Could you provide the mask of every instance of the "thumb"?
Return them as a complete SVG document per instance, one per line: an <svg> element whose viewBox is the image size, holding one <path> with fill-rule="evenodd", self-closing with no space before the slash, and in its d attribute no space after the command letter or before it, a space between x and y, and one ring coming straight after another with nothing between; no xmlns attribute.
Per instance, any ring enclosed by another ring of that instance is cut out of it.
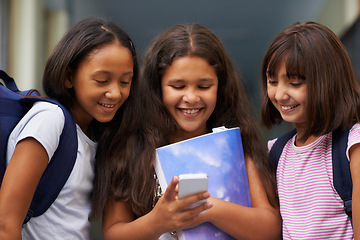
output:
<svg viewBox="0 0 360 240"><path fill-rule="evenodd" d="M174 176L168 186L164 194L164 197L165 199L170 201L175 199L176 195L176 190L175 190L177 185L179 181L179 180L178 176Z"/></svg>

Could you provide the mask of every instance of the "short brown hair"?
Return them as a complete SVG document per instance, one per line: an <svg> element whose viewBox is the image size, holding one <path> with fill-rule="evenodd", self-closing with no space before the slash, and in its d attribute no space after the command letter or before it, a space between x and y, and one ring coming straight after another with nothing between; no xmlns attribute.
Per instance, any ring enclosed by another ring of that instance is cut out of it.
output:
<svg viewBox="0 0 360 240"><path fill-rule="evenodd" d="M283 30L273 41L265 54L263 61L261 70L262 82L262 107L261 120L263 125L270 129L273 125L283 122L281 116L270 100L267 94L267 71L270 75L276 73L279 69L281 63L285 61L287 74L299 77L304 79L306 83L308 100L306 112L306 128L301 140L306 140L310 135L319 136L331 132L339 128L345 129L351 126L354 121L359 121L360 107L360 96L359 86L356 81L350 59L345 48L337 36L328 28L320 24L313 22L306 22L302 23L297 23Z"/></svg>

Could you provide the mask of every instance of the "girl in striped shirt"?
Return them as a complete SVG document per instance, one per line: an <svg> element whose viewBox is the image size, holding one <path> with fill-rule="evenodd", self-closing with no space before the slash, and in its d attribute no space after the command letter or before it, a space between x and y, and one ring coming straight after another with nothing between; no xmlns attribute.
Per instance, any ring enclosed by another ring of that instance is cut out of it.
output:
<svg viewBox="0 0 360 240"><path fill-rule="evenodd" d="M262 124L268 128L283 121L295 124L297 134L286 143L280 156L276 174L281 213L283 221L283 239L352 239L360 236L360 172L360 123L360 88L356 81L349 57L343 45L336 35L325 26L312 22L295 24L283 30L272 42L265 55L262 66ZM351 128L348 139L347 156L349 161L353 184L352 206L353 212L353 228L349 217L345 212L343 202L333 185L332 157L332 132L339 128ZM277 139L269 141L268 145L269 151Z"/></svg>

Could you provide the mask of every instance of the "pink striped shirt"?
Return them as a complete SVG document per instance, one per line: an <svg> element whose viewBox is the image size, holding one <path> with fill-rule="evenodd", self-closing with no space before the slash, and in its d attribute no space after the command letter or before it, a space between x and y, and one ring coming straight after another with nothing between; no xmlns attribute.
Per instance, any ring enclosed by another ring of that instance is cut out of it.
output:
<svg viewBox="0 0 360 240"><path fill-rule="evenodd" d="M342 200L336 191L333 184L332 159L331 153L332 145L332 132L320 137L311 144L301 147L296 147L294 144L295 136L287 142L280 157L277 169L277 183L280 202L280 210L283 221L283 239L353 239L353 232L350 220L344 210L343 204ZM360 142L360 124L355 124L349 134L347 153L350 147L355 144ZM268 142L268 148L271 149L276 139Z"/></svg>

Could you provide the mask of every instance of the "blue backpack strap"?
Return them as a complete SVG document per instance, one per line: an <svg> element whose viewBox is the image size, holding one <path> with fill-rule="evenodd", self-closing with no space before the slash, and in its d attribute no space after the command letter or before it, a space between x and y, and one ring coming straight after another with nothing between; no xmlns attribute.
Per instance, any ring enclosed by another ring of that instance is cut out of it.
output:
<svg viewBox="0 0 360 240"><path fill-rule="evenodd" d="M284 134L277 139L269 152L269 156L276 170L278 163L279 159L282 153L283 149L286 144L296 133L297 132L296 129L294 129Z"/></svg>
<svg viewBox="0 0 360 240"><path fill-rule="evenodd" d="M0 77L4 82L6 87L14 92L19 92L19 91L15 83L14 79L9 76L5 71L1 70L0 71Z"/></svg>
<svg viewBox="0 0 360 240"><path fill-rule="evenodd" d="M51 205L55 200L66 182L72 170L76 160L78 147L76 126L74 118L71 112L55 100L38 97L28 96L23 95L38 95L36 91L19 91L13 79L8 76L5 72L0 70L0 77L4 80L6 87L0 84L0 106L8 106L6 107L0 107L0 184L6 169L6 152L8 136L19 121L33 105L36 101L45 101L57 105L62 109L65 119L64 127L60 139L59 144L51 160L45 170L41 178L34 194L30 208L24 221L24 224L29 221L31 217L35 217L44 213Z"/></svg>
<svg viewBox="0 0 360 240"><path fill-rule="evenodd" d="M28 213L24 222L25 223L30 220L31 217L36 217L42 214L50 207L57 197L71 173L76 160L78 147L76 126L74 118L70 111L54 100L48 99L42 99L45 101L58 105L63 111L65 118L65 122L58 147L43 174L40 180L31 203Z"/></svg>
<svg viewBox="0 0 360 240"><path fill-rule="evenodd" d="M346 155L347 144L348 142L348 137L350 129L346 130L347 131L342 131L339 129L333 132L332 143L332 152L333 174L333 178L334 186L336 190L344 202L345 211L348 215L352 223L352 188L353 188L350 169L350 165Z"/></svg>
<svg viewBox="0 0 360 240"><path fill-rule="evenodd" d="M345 212L347 213L352 223L352 182L349 162L346 155L347 144L348 142L349 129L343 132L339 129L333 132L332 143L332 154L333 174L333 178L334 186L336 190L342 199L344 203ZM277 168L278 162L282 152L285 145L296 133L296 129L286 133L277 139L269 153L270 158L274 165L275 169Z"/></svg>
<svg viewBox="0 0 360 240"><path fill-rule="evenodd" d="M4 71L0 70L0 78L4 79L5 87L2 83L0 86L0 150L0 185L1 183L5 172L6 166L6 153L8 137L13 129L19 121L31 107L36 100L37 102L37 98L33 97L26 97L21 94L22 92L19 91L13 79L7 75ZM27 91L35 95L39 92L35 91ZM8 85L11 89L7 88ZM17 91L15 92L11 90Z"/></svg>
<svg viewBox="0 0 360 240"><path fill-rule="evenodd" d="M1 78L4 82L6 87L12 91L13 92L26 96L40 96L40 94L36 89L32 89L25 91L19 91L19 90L13 78L8 75L5 71L1 70L0 71L0 80Z"/></svg>

